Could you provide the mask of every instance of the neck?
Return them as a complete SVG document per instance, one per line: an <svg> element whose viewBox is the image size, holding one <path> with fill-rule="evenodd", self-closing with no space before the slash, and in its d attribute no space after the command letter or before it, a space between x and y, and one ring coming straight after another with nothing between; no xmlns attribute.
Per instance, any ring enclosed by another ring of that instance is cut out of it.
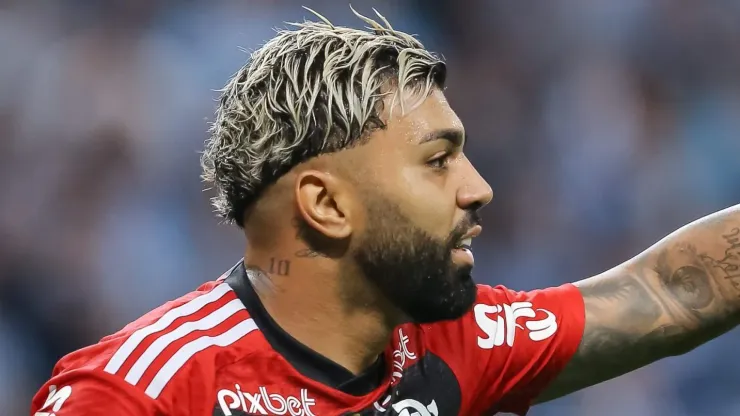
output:
<svg viewBox="0 0 740 416"><path fill-rule="evenodd" d="M259 273L250 273L250 280L266 310L279 326L299 342L355 374L359 374L374 363L390 341L392 331L395 325L378 301L373 288L361 287L363 283L354 276L343 275L341 261L324 257L314 257L280 256L275 253L263 254L249 250L244 260L249 270L259 270ZM361 298L347 293L363 294ZM354 290L348 290L348 286L352 286Z"/></svg>

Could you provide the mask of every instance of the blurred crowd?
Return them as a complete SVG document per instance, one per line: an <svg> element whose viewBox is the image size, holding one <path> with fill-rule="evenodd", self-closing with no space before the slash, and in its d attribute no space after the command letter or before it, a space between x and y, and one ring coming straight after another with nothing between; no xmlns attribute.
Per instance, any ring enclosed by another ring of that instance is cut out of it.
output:
<svg viewBox="0 0 740 416"><path fill-rule="evenodd" d="M246 61L247 52L272 36L273 28L311 16L299 6L308 5L336 23L360 26L343 0L0 0L0 406L2 414L27 414L31 398L61 356L116 330L145 312L216 277L240 258L244 246L239 230L217 224L199 178L198 158L220 86ZM740 202L740 62L740 0L551 0L546 2L473 0L354 0L353 7L368 14L374 5L398 28L418 34L428 47L441 53L449 63L448 97L470 134L469 156L493 186L496 197L484 214L486 232L476 245L479 261L474 274L479 281L524 290L578 280L615 266L688 221ZM683 357L673 358L614 381L533 409L533 416L641 415L740 415L740 331L735 331Z"/></svg>

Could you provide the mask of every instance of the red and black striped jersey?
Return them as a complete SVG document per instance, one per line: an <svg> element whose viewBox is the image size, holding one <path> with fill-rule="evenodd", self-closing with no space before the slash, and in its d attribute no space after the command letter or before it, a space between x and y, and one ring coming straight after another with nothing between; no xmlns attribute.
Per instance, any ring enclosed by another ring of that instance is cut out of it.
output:
<svg viewBox="0 0 740 416"><path fill-rule="evenodd" d="M373 366L357 376L296 341L270 318L249 282L242 261L220 279L203 285L196 291L162 306L94 345L66 355L55 366L51 379L41 388L32 402L31 415L189 416L234 415L372 415L429 416L494 414L499 411L524 415L535 398L562 369L577 349L585 324L583 299L573 285L520 293L501 287L480 286L474 307L460 319L424 325L406 324L395 329L391 343Z"/></svg>

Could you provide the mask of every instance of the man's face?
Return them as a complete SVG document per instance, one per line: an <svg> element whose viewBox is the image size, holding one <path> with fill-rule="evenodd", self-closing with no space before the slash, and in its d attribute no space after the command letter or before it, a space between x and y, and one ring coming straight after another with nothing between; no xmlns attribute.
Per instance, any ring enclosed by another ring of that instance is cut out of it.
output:
<svg viewBox="0 0 740 416"><path fill-rule="evenodd" d="M436 91L418 107L401 117L397 108L384 130L378 131L361 150L361 166L357 166L359 197L366 209L354 251L354 259L363 272L395 306L417 324L461 317L472 305L476 296L476 287L470 275L474 263L469 238L480 232L478 210L492 199L491 190L462 152L465 136L462 124L447 103L441 91Z"/></svg>

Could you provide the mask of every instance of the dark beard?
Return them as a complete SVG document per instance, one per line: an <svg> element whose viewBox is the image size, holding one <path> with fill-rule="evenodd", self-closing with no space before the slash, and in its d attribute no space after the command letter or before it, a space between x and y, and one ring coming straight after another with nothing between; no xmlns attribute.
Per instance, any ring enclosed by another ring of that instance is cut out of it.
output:
<svg viewBox="0 0 740 416"><path fill-rule="evenodd" d="M447 240L437 239L418 227L391 202L375 195L368 202L369 227L354 254L355 260L363 273L391 303L415 323L429 323L462 317L472 306L477 296L477 288L471 276L472 266L457 266L452 260L452 250L472 226L481 223L476 211L470 211L464 220L456 227Z"/></svg>

